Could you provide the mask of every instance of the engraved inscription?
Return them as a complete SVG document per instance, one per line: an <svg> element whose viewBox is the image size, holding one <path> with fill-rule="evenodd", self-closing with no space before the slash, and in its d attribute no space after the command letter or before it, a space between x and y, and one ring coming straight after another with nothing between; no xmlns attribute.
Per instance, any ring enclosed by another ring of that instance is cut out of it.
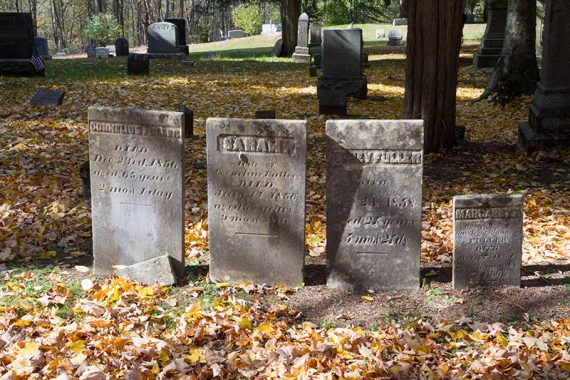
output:
<svg viewBox="0 0 570 380"><path fill-rule="evenodd" d="M367 164L405 164L418 165L422 163L422 156L423 152L420 150L382 150L360 149L350 149L349 152L362 163Z"/></svg>
<svg viewBox="0 0 570 380"><path fill-rule="evenodd" d="M290 138L259 136L227 135L220 135L218 138L218 151L225 153L244 152L251 153L274 154L280 154L291 155L295 153L295 144L294 140Z"/></svg>
<svg viewBox="0 0 570 380"><path fill-rule="evenodd" d="M455 213L455 218L459 220L474 219L505 219L518 218L522 217L522 209L519 207L493 207L491 208L456 208Z"/></svg>
<svg viewBox="0 0 570 380"><path fill-rule="evenodd" d="M111 122L91 120L89 122L89 127L90 133L106 133L130 135L141 136L153 136L171 138L175 138L177 139L181 137L181 132L179 128L171 127L157 126L132 124L121 122Z"/></svg>

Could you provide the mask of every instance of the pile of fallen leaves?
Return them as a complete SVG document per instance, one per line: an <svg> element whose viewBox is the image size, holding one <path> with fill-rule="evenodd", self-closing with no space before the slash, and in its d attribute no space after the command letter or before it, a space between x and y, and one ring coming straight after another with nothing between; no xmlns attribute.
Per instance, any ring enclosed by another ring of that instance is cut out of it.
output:
<svg viewBox="0 0 570 380"><path fill-rule="evenodd" d="M67 379L142 378L169 378L187 373L202 378L220 377L293 378L436 378L452 377L488 378L567 378L570 374L570 320L563 320L508 326L499 323L485 324L473 322L468 318L454 322L444 322L435 326L421 319L405 326L397 324L379 324L376 329L320 328L311 323L300 320L298 311L278 302L266 306L255 300L249 302L237 297L234 293L273 294L277 300L285 298L292 289L245 284L234 286L218 284L219 297L209 299L206 305L195 297L205 291L203 287L190 288L185 295L186 306L179 308L177 299L169 295L167 288L156 286L142 286L120 278L103 280L89 286L86 294L73 305L71 315L65 319L57 316L58 306L70 291L61 283L50 288L41 302L44 308L2 307L0 317L0 373L3 379L25 378L33 374L49 378Z"/></svg>

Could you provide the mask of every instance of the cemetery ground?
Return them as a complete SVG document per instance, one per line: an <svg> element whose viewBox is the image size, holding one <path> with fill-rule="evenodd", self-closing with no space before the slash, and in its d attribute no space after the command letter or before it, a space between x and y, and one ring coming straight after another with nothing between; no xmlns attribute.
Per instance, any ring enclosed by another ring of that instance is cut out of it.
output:
<svg viewBox="0 0 570 380"><path fill-rule="evenodd" d="M93 379L110 377L147 378L192 374L199 378L221 377L297 378L303 375L354 378L466 377L471 378L569 378L570 369L570 152L554 151L526 154L516 150L518 124L527 119L530 98L522 98L504 108L485 102L473 103L487 82L491 73L471 70L470 64L475 47L463 48L458 91L458 124L467 126L466 142L450 152L427 155L424 167L422 229L422 286L419 290L355 294L325 287L325 117L317 115L316 78L309 76L307 68L282 59L248 57L245 52L229 58L197 59L196 66L186 66L179 60L152 60L150 77L126 77L125 59L115 58L88 64L84 58L48 61L46 78L0 78L0 261L0 374L6 379L36 376ZM185 244L188 279L175 287L148 286L120 278L99 278L92 274L90 203L83 200L79 168L88 159L87 106L95 105L175 111L184 105L195 111L194 138L186 140L186 203ZM207 276L208 253L205 121L208 116L253 118L255 110L276 109L277 118L308 120L306 246L306 281L297 287L209 283ZM522 287L456 291L451 288L451 199L458 194L525 192ZM367 69L369 99L349 101L350 118L397 119L401 117L404 89L404 56L399 48L371 47L371 67ZM66 90L64 105L57 107L30 107L28 102L37 89L48 87Z"/></svg>

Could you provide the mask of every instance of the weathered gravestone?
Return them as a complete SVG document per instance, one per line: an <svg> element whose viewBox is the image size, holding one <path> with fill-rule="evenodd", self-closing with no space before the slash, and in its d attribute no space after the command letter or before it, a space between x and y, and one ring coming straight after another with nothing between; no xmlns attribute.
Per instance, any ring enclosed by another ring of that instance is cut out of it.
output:
<svg viewBox="0 0 570 380"><path fill-rule="evenodd" d="M423 152L423 120L329 120L326 125L327 147L327 266L327 283L328 287L358 290L368 290L417 289L420 285L420 250Z"/></svg>
<svg viewBox="0 0 570 380"><path fill-rule="evenodd" d="M255 119L275 119L276 117L276 111L274 110L257 110L255 113Z"/></svg>
<svg viewBox="0 0 570 380"><path fill-rule="evenodd" d="M390 46L402 46L403 44L403 32L399 30L394 29L389 31L388 36L388 40L387 45Z"/></svg>
<svg viewBox="0 0 570 380"><path fill-rule="evenodd" d="M106 47L96 47L95 50L95 56L98 58L107 58L110 56L110 52L108 48Z"/></svg>
<svg viewBox="0 0 570 380"><path fill-rule="evenodd" d="M322 70L322 75L318 78L317 89L319 100L319 114L346 114L346 97L351 96L361 99L367 98L367 78L363 74L362 50L363 46L362 29L326 29L323 33L322 58L321 62Z"/></svg>
<svg viewBox="0 0 570 380"><path fill-rule="evenodd" d="M115 266L134 266L128 275L142 282L153 283L157 279L170 278L172 283L176 279L163 269L169 266L177 276L183 276L184 270L184 114L179 112L148 111L131 108L122 109L91 106L88 110L89 128L89 145L92 211L94 270L97 274L110 274ZM149 260L160 272L135 269L148 267ZM161 265L151 260L162 260Z"/></svg>
<svg viewBox="0 0 570 380"><path fill-rule="evenodd" d="M33 106L58 106L62 104L64 99L65 91L61 90L39 89L33 96L30 103Z"/></svg>
<svg viewBox="0 0 570 380"><path fill-rule="evenodd" d="M115 40L115 47L116 55L117 57L122 56L128 56L129 54L129 43L127 39L125 38L120 37Z"/></svg>
<svg viewBox="0 0 570 380"><path fill-rule="evenodd" d="M292 57L293 62L302 63L310 63L310 57L308 43L308 27L309 18L306 13L302 13L299 18L298 23L298 28L297 45L293 54Z"/></svg>
<svg viewBox="0 0 570 380"><path fill-rule="evenodd" d="M179 49L178 32L176 25L168 22L159 22L149 25L147 30L148 44L147 53L153 56L160 57L183 55L184 53Z"/></svg>
<svg viewBox="0 0 570 380"><path fill-rule="evenodd" d="M308 45L312 47L315 46L320 46L322 42L322 38L321 33L322 27L321 23L319 23L315 22L310 25L310 45Z"/></svg>
<svg viewBox="0 0 570 380"><path fill-rule="evenodd" d="M385 29L376 29L376 38L379 39L383 38L385 35Z"/></svg>
<svg viewBox="0 0 570 380"><path fill-rule="evenodd" d="M228 31L228 39L230 39L243 38L247 36L246 32L242 30L232 30Z"/></svg>
<svg viewBox="0 0 570 380"><path fill-rule="evenodd" d="M251 281L258 283L283 283L295 285L303 281L304 244L306 132L306 122L290 120L255 120L210 118L206 122L208 187L208 216L210 256L210 277L216 281L228 282Z"/></svg>
<svg viewBox="0 0 570 380"><path fill-rule="evenodd" d="M453 271L453 288L458 289L463 289L481 286L520 286L520 275L522 256L523 224L523 194L502 195L495 195L457 196L453 198L453 222L454 236Z"/></svg>
<svg viewBox="0 0 570 380"><path fill-rule="evenodd" d="M52 59L52 58L49 53L48 41L46 38L42 37L34 37L34 44L38 53L44 60L48 60Z"/></svg>
<svg viewBox="0 0 570 380"><path fill-rule="evenodd" d="M96 46L94 43L90 43L86 48L86 53L88 58L91 58L96 56Z"/></svg>
<svg viewBox="0 0 570 380"><path fill-rule="evenodd" d="M127 60L127 75L149 75L149 58L147 54L141 54L129 53Z"/></svg>
<svg viewBox="0 0 570 380"><path fill-rule="evenodd" d="M395 26L400 26L407 25L408 23L408 19L406 18L394 18L393 21L392 25Z"/></svg>
<svg viewBox="0 0 570 380"><path fill-rule="evenodd" d="M37 71L29 59L32 57L34 46L34 34L31 13L0 13L0 76L4 75L9 76L45 76L45 70Z"/></svg>
<svg viewBox="0 0 570 380"><path fill-rule="evenodd" d="M272 50L272 54L274 57L278 57L281 55L283 47L283 41L282 39L278 39L275 43L273 48Z"/></svg>

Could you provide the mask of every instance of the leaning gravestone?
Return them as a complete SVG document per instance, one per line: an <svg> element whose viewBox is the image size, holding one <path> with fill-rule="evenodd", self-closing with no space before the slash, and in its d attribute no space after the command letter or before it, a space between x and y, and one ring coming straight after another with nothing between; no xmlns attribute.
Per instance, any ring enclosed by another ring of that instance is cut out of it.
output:
<svg viewBox="0 0 570 380"><path fill-rule="evenodd" d="M39 89L33 96L30 103L33 106L58 106L62 104L64 99L65 91L59 90L43 89Z"/></svg>
<svg viewBox="0 0 570 380"><path fill-rule="evenodd" d="M34 66L29 59L32 57L34 46L34 34L31 13L0 13L0 76L4 75L9 76L45 76L45 70L36 71Z"/></svg>
<svg viewBox="0 0 570 380"><path fill-rule="evenodd" d="M34 42L36 49L38 53L44 60L48 60L52 59L52 58L49 53L48 41L46 38L42 37L34 37Z"/></svg>
<svg viewBox="0 0 570 380"><path fill-rule="evenodd" d="M388 40L387 45L390 46L402 46L403 44L403 32L399 30L393 29L389 31L388 36Z"/></svg>
<svg viewBox="0 0 570 380"><path fill-rule="evenodd" d="M416 289L420 286L420 250L423 152L423 120L329 120L326 125L327 145L327 263L328 267L327 286L335 288L343 288L361 291L369 289L379 290Z"/></svg>
<svg viewBox="0 0 570 380"><path fill-rule="evenodd" d="M116 57L122 56L128 56L129 54L129 43L127 39L125 38L121 37L117 38L114 45L115 45Z"/></svg>
<svg viewBox="0 0 570 380"><path fill-rule="evenodd" d="M228 282L251 281L258 283L284 283L296 286L303 281L304 243L306 132L306 122L293 120L254 120L209 118L206 124L207 138L208 206L210 259L210 275L215 281Z"/></svg>
<svg viewBox="0 0 570 380"><path fill-rule="evenodd" d="M148 54L159 56L174 55L181 55L185 54L178 48L179 43L178 40L178 33L176 25L168 22L158 22L150 25L147 30L148 44Z"/></svg>
<svg viewBox="0 0 570 380"><path fill-rule="evenodd" d="M523 224L523 194L500 194L491 195L457 196L453 198L454 253L453 262L453 285L455 289L464 289L481 286L520 286L520 276L522 256Z"/></svg>
<svg viewBox="0 0 570 380"><path fill-rule="evenodd" d="M127 60L127 75L144 75L149 76L149 58L147 54L141 54L129 53Z"/></svg>
<svg viewBox="0 0 570 380"><path fill-rule="evenodd" d="M302 13L298 20L298 28L297 45L293 54L292 57L293 62L302 63L310 63L310 57L308 43L309 18L306 13Z"/></svg>
<svg viewBox="0 0 570 380"><path fill-rule="evenodd" d="M272 54L274 57L278 57L281 55L283 47L283 41L282 39L278 39L275 43L273 48L272 50Z"/></svg>
<svg viewBox="0 0 570 380"><path fill-rule="evenodd" d="M92 210L94 270L100 274L109 274L117 266L133 267L126 270L133 279L153 284L158 279L170 278L172 284L176 279L164 270L169 266L177 276L183 276L184 270L184 114L179 112L148 111L131 108L122 109L91 106L88 110L89 128L89 145ZM148 270L150 262L160 273ZM143 271L136 268L148 268Z"/></svg>

